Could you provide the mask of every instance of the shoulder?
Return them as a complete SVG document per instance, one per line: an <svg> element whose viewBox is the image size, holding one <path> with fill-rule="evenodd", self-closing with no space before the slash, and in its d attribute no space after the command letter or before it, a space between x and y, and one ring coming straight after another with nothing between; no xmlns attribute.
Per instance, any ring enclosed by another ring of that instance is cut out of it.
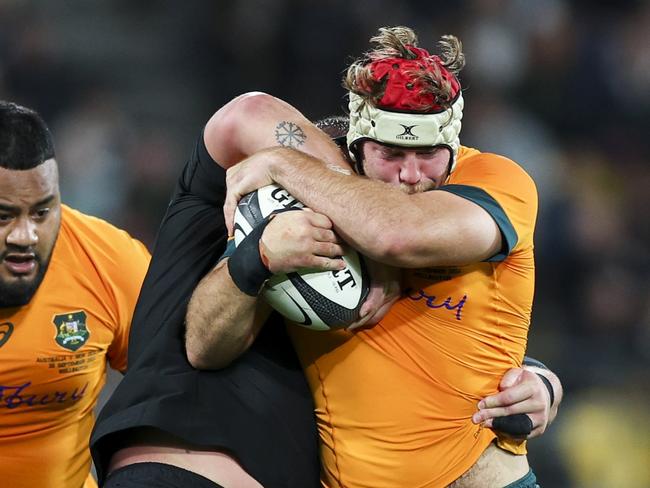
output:
<svg viewBox="0 0 650 488"><path fill-rule="evenodd" d="M488 210L500 227L508 242L509 249L513 249L518 242L525 246L531 244L537 215L538 203L538 194L534 181L521 166L509 158L491 153L484 153L472 148L460 147L457 165L444 188L477 203Z"/></svg>
<svg viewBox="0 0 650 488"><path fill-rule="evenodd" d="M106 261L149 261L150 255L145 246L139 241L131 236L125 231L116 227L102 219L85 214L62 204L61 237L68 240L73 248L80 250L98 259Z"/></svg>
<svg viewBox="0 0 650 488"><path fill-rule="evenodd" d="M529 174L518 163L504 156L492 153L482 152L476 149L463 146L459 149L457 165L450 177L450 183L460 183L464 180L493 181L497 181L504 186L523 188L536 193L535 183Z"/></svg>

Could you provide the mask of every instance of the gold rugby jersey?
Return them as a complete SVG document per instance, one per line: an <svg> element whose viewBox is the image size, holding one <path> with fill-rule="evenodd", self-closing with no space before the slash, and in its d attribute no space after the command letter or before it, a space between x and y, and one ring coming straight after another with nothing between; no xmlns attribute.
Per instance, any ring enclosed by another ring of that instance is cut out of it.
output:
<svg viewBox="0 0 650 488"><path fill-rule="evenodd" d="M97 486L90 474L91 461L88 444L94 420L93 409L105 380L107 359L113 369L126 370L128 336L131 318L150 257L145 247L126 233L99 219L85 215L66 206L62 206L61 228L46 275L32 300L25 307L0 309L0 334L3 340L0 350L0 468L3 486L31 488L35 487L74 488Z"/></svg>
<svg viewBox="0 0 650 488"><path fill-rule="evenodd" d="M509 368L520 367L526 347L534 290L533 235L537 211L537 192L533 181L520 166L506 158L461 146L456 167L444 187L435 191L448 191L475 202L491 214L502 232L504 251L486 261L464 266L406 270L406 294L376 327L354 334L345 331L317 332L296 326L289 327L315 399L323 465L323 485L329 487L418 488L447 486L471 467L495 437L494 431L473 424L471 418L480 399L497 391L500 379ZM522 447L506 443L500 444L513 452L523 452Z"/></svg>

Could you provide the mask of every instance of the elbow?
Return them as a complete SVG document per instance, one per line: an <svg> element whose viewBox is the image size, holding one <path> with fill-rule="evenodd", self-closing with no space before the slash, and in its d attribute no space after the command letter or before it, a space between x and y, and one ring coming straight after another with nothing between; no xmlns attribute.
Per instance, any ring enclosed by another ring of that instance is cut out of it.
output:
<svg viewBox="0 0 650 488"><path fill-rule="evenodd" d="M186 354L188 362L194 369L201 370L215 370L224 368L230 364L231 360L224 361L222 357L221 359L216 355L207 355L201 351L191 347L186 343Z"/></svg>
<svg viewBox="0 0 650 488"><path fill-rule="evenodd" d="M378 246L377 253L378 251L378 260L394 266L401 265L407 245L403 240L389 236L384 236Z"/></svg>
<svg viewBox="0 0 650 488"><path fill-rule="evenodd" d="M375 246L374 252L364 253L376 261L392 266L400 268L416 268L426 266L434 266L447 265L457 263L454 259L449 258L444 249L431 245L415 236L410 236L399 232L389 236L383 236L380 243Z"/></svg>
<svg viewBox="0 0 650 488"><path fill-rule="evenodd" d="M198 337L188 329L185 335L185 351L188 362L194 368L200 370L214 370L223 368L229 365L233 358L231 357L225 357L213 348L209 348L205 347L205 341Z"/></svg>
<svg viewBox="0 0 650 488"><path fill-rule="evenodd" d="M193 368L201 370L206 369L212 369L210 362L206 356L200 348L193 345L191 340L186 338L185 346L185 350L188 362Z"/></svg>
<svg viewBox="0 0 650 488"><path fill-rule="evenodd" d="M210 119L206 125L206 132L211 133L220 133L229 136L237 134L239 130L244 130L240 123L244 121L249 120L261 109L259 108L266 105L275 97L261 92L249 92L238 96L219 109Z"/></svg>
<svg viewBox="0 0 650 488"><path fill-rule="evenodd" d="M221 115L215 120L219 125L217 128L228 131L229 135L238 135L245 134L250 137L249 129L250 123L261 115L273 111L277 106L280 103L278 99L264 92L247 92L235 98L218 111L214 116Z"/></svg>
<svg viewBox="0 0 650 488"><path fill-rule="evenodd" d="M395 226L395 230L380 232L381 238L374 241L373 245L373 249L369 256L377 261L393 266L402 267L411 267L417 252L413 244L414 240L405 235L402 228Z"/></svg>
<svg viewBox="0 0 650 488"><path fill-rule="evenodd" d="M214 160L228 168L247 156L231 148L240 148L245 146L240 142L251 136L247 131L252 121L259 117L261 113L268 111L279 102L274 96L261 92L249 92L238 96L219 109L206 123L204 131L204 138L208 151ZM222 141L231 141L225 149Z"/></svg>
<svg viewBox="0 0 650 488"><path fill-rule="evenodd" d="M206 361L204 356L198 351L190 345L189 341L186 340L185 347L186 356L189 363L193 368L201 370L202 369L209 369Z"/></svg>
<svg viewBox="0 0 650 488"><path fill-rule="evenodd" d="M186 353L187 359L190 365L195 369L209 369L202 355L196 353L192 350L186 347Z"/></svg>
<svg viewBox="0 0 650 488"><path fill-rule="evenodd" d="M443 222L427 225L418 222L399 225L392 225L390 231L383 232L379 252L378 261L394 266L404 268L413 268L433 266L460 266L477 262L492 256L494 252L486 251L487 244L473 237L474 233L470 232L464 233L451 225L447 225Z"/></svg>
<svg viewBox="0 0 650 488"><path fill-rule="evenodd" d="M225 112L232 113L230 118L240 122L249 121L254 117L273 109L280 101L273 96L263 92L256 91L254 92L248 92L238 96L224 106Z"/></svg>

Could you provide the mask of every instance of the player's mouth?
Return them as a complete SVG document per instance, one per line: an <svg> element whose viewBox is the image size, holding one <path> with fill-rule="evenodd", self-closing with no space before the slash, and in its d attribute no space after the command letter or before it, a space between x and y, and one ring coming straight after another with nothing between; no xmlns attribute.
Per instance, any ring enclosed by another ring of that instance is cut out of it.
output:
<svg viewBox="0 0 650 488"><path fill-rule="evenodd" d="M7 253L3 258L2 262L7 269L14 275L28 275L34 272L37 266L38 262L36 255L32 253Z"/></svg>

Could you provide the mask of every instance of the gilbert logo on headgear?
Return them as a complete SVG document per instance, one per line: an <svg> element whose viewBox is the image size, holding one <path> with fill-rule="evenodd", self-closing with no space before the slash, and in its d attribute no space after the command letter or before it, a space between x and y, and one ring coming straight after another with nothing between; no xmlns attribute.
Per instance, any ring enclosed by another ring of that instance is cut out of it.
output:
<svg viewBox="0 0 650 488"><path fill-rule="evenodd" d="M404 131L400 134L396 134L396 139L401 140L418 140L419 138L418 136L412 133L413 128L417 127L417 125L412 125L410 126L402 124L398 124L403 127Z"/></svg>

